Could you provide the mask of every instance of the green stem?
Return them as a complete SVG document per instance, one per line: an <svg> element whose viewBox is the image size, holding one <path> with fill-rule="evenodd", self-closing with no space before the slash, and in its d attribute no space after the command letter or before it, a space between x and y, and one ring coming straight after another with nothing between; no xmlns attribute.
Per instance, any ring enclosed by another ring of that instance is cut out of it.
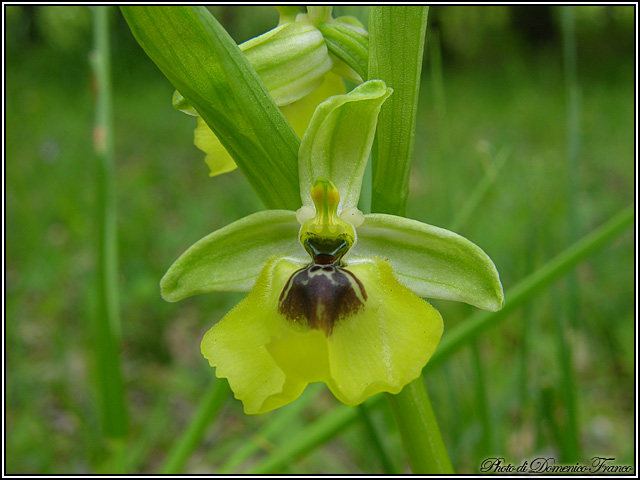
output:
<svg viewBox="0 0 640 480"><path fill-rule="evenodd" d="M116 210L112 113L108 11L109 7L94 7L94 50L91 57L96 83L96 105L94 129L94 147L98 158L96 178L96 209L98 241L97 248L97 310L91 325L101 423L106 436L114 438L126 436L127 427L127 416L122 375L120 364L119 342L120 328L118 292L118 264L116 218Z"/></svg>
<svg viewBox="0 0 640 480"><path fill-rule="evenodd" d="M566 336L568 327L565 317L566 313L560 311L555 315L553 320L556 345L557 360L560 367L561 374L558 388L561 392L566 419L564 422L560 423L563 427L559 438L562 461L569 463L579 461L581 457L580 452L579 431L577 415L578 405L576 391L576 385L571 358L572 354L571 343L567 341ZM557 304L561 302L553 302Z"/></svg>
<svg viewBox="0 0 640 480"><path fill-rule="evenodd" d="M579 230L579 218L577 210L578 175L580 144L580 125L581 103L580 90L577 78L577 53L574 20L574 7L564 6L562 10L562 28L566 105L567 147L567 197L568 201L566 218L568 243L572 243L578 238ZM567 278L566 313L572 326L577 327L579 315L578 306L578 288L576 275L573 271Z"/></svg>
<svg viewBox="0 0 640 480"><path fill-rule="evenodd" d="M405 451L412 471L416 474L452 474L454 471L445 446L423 379L420 377L407 385L398 395L387 394L387 398L391 407L392 413L400 431Z"/></svg>
<svg viewBox="0 0 640 480"><path fill-rule="evenodd" d="M163 465L161 471L162 474L177 474L181 472L189 456L196 447L204 434L206 429L213 421L223 406L229 395L229 389L227 381L223 379L216 379L212 383L204 395L189 425L183 434L174 444Z"/></svg>

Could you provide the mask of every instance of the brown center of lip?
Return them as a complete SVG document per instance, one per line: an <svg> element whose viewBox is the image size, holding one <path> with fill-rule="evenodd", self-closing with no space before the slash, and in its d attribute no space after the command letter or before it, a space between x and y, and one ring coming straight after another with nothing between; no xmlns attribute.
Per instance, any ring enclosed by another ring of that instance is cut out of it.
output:
<svg viewBox="0 0 640 480"><path fill-rule="evenodd" d="M310 328L323 330L328 337L331 333L334 327L338 322L348 316L353 315L363 308L367 298L365 288L358 278L349 270L334 264L323 264L313 263L293 273L287 282L279 298L279 312L287 317L289 321L305 324Z"/></svg>

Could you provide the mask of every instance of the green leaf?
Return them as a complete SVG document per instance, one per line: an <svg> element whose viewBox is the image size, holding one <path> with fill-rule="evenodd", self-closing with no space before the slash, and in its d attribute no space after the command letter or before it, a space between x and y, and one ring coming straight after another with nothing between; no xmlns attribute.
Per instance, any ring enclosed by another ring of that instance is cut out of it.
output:
<svg viewBox="0 0 640 480"><path fill-rule="evenodd" d="M369 46L369 65L368 78L382 80L396 92L381 110L372 159L373 174L372 199L372 211L397 215L404 215L408 193L410 171L413 158L417 105L428 10L426 6L373 6L370 11L369 26L370 41Z"/></svg>
<svg viewBox="0 0 640 480"><path fill-rule="evenodd" d="M330 97L318 106L302 139L299 158L300 186L300 193L304 205L313 206L310 190L316 178L323 177L333 181L341 196L338 211L357 206L364 171L373 141L378 114L382 105L392 92L381 80L372 80L357 87L347 94Z"/></svg>
<svg viewBox="0 0 640 480"><path fill-rule="evenodd" d="M168 301L175 302L193 295L217 291L246 291L250 290L268 258L274 255L298 255L306 259L307 255L298 239L299 225L293 211L267 210L247 216L205 237L190 247L169 269L160 283L163 298Z"/></svg>
<svg viewBox="0 0 640 480"><path fill-rule="evenodd" d="M330 23L323 23L317 26L324 38L329 51L353 69L363 80L367 80L368 76L368 60L369 54L368 47L369 41L367 32L363 29L335 21Z"/></svg>
<svg viewBox="0 0 640 480"><path fill-rule="evenodd" d="M376 256L389 259L399 280L415 293L422 297L460 301L473 305L486 310L498 311L504 303L504 296L498 273L493 263L483 250L465 238L450 231L405 218L382 214L365 215L365 222L357 230L358 240L345 259Z"/></svg>
<svg viewBox="0 0 640 480"><path fill-rule="evenodd" d="M121 10L139 44L186 100L206 122L233 158L267 208L284 208L294 210L300 206L297 165L299 140L278 109L258 75L233 40L205 7L123 6Z"/></svg>

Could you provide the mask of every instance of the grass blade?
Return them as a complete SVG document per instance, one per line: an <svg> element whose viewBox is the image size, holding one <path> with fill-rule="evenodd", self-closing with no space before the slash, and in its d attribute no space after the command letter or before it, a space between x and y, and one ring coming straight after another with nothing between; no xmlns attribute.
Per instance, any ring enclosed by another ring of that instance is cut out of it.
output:
<svg viewBox="0 0 640 480"><path fill-rule="evenodd" d="M496 181L499 173L504 166L510 154L505 148L496 155L495 161L486 170L484 175L469 195L466 201L456 214L449 228L451 230L458 233L463 227L472 217L484 198Z"/></svg>
<svg viewBox="0 0 640 480"><path fill-rule="evenodd" d="M256 438L269 440L274 434L281 431L291 424L292 420L300 415L304 409L315 396L316 393L324 387L318 383L310 385L299 399L279 410L269 422L254 435L251 437ZM232 472L245 461L261 449L260 443L256 441L246 441L239 449L235 451L221 467L218 472L220 474Z"/></svg>
<svg viewBox="0 0 640 480"><path fill-rule="evenodd" d="M251 468L247 473L254 474L265 474L279 471L290 463L293 459L318 447L347 427L353 424L358 418L358 409L344 406L340 406L335 408L310 424L307 428L291 437L289 441L279 450L263 459ZM384 397L375 396L378 401Z"/></svg>
<svg viewBox="0 0 640 480"><path fill-rule="evenodd" d="M574 7L564 5L561 9L562 15L562 31L565 83L567 98L567 164L568 170L567 181L567 227L568 241L573 242L577 236L579 226L576 206L577 202L577 177L580 140L580 102L577 79L577 60L574 15ZM571 363L572 352L571 345L566 339L567 323L574 327L578 327L578 287L575 272L571 272L567 279L567 289L562 312L554 317L557 354L562 374L560 386L567 414L562 445L563 461L570 462L578 461L581 457L577 415L578 401L573 370Z"/></svg>
<svg viewBox="0 0 640 480"><path fill-rule="evenodd" d="M213 421L230 395L230 391L227 381L223 379L214 379L199 404L187 428L181 436L174 444L163 465L161 471L162 474L177 474L181 472L188 458L200 441L206 429Z"/></svg>
<svg viewBox="0 0 640 480"><path fill-rule="evenodd" d="M401 473L391 460L376 428L371 417L369 408L366 404L362 404L357 407L360 419L367 433L368 438L374 449L374 457L376 454L385 474L397 474Z"/></svg>

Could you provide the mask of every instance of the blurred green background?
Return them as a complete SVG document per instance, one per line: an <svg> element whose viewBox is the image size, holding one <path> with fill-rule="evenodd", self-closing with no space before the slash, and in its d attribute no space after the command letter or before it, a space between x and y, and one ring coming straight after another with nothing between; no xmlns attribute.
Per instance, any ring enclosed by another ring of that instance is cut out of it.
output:
<svg viewBox="0 0 640 480"><path fill-rule="evenodd" d="M561 7L535 6L435 6L430 9L408 217L447 228L463 210L472 191L484 177L495 178L492 186L457 231L482 247L496 263L506 290L582 236L634 201L634 6L572 6L577 44L578 154L573 165L568 157L567 93ZM83 6L6 6L6 474L101 473L114 471L113 442L102 439L92 372L92 347L87 325L95 304L96 228L95 207L96 157L92 148L93 90L88 58L92 45L91 9ZM210 294L171 304L160 299L158 282L169 266L193 241L263 206L238 171L210 179L202 154L191 143L196 120L171 108L172 88L134 40L117 8L111 10L122 354L130 426L124 457L117 464L130 473L156 473L178 435L182 432L214 374L199 352L202 334L241 298L242 294ZM581 463L589 463L593 455L615 457L618 464L634 463L635 388L634 237L631 229L576 269L574 288L564 278L428 375L426 383L457 473L476 473L482 459L495 454L515 463L545 455L566 460L567 414L555 320L563 318L575 386ZM247 442L259 441L262 454L277 451L281 443L338 402L322 387L299 417L268 441L254 435L274 414L246 417L239 402L231 398L185 466L185 473L213 473L235 449ZM326 444L287 466L285 473L382 473L365 426L357 423ZM260 6L209 7L238 43L276 26L276 9ZM401 445L385 403L372 413L374 424L395 462L402 462ZM439 300L446 331L465 320L473 308ZM366 21L368 7L336 7L334 15L353 14Z"/></svg>

